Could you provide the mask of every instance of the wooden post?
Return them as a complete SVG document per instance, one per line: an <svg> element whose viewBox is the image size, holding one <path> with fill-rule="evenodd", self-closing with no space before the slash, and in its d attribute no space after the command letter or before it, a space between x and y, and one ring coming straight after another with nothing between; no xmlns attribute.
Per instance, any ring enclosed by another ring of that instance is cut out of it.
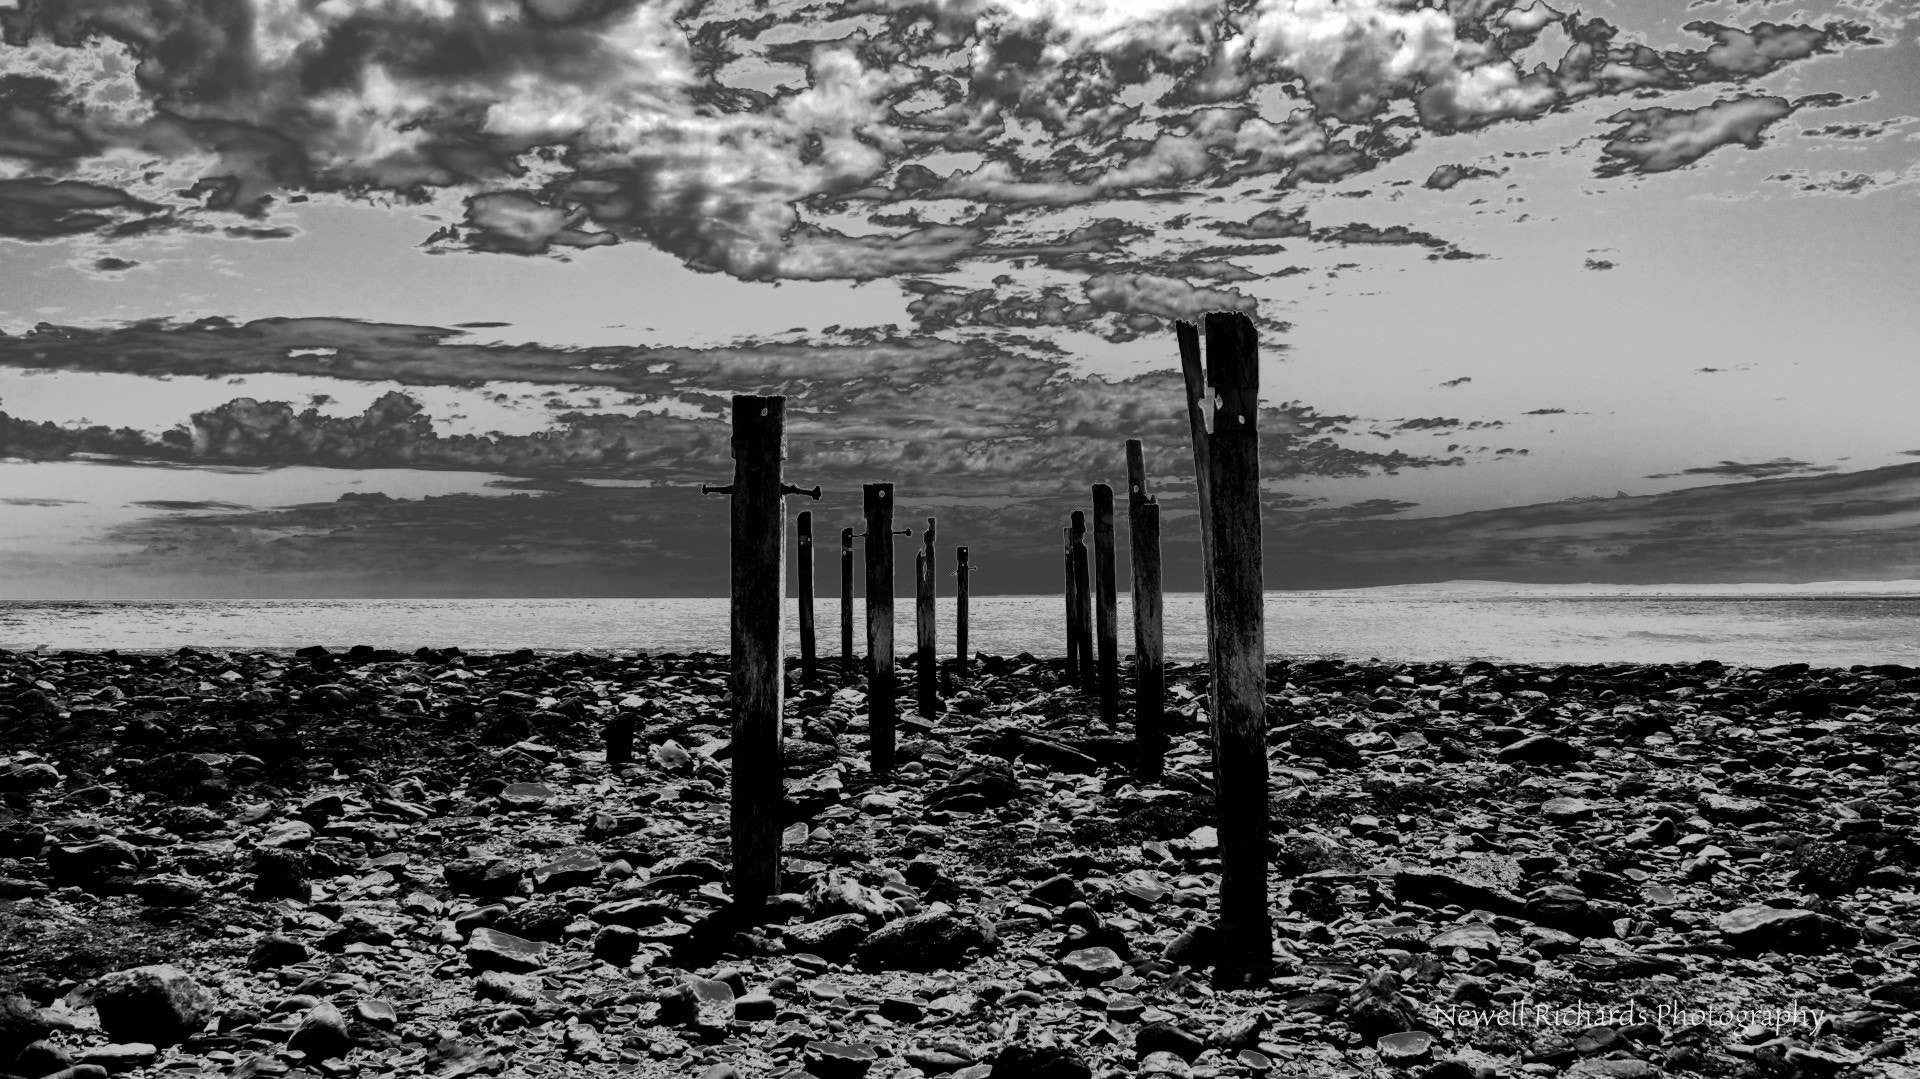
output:
<svg viewBox="0 0 1920 1079"><path fill-rule="evenodd" d="M1076 509L1071 515L1072 557L1075 603L1076 649L1079 665L1078 683L1084 692L1091 695L1097 692L1096 660L1093 643L1092 590L1090 580L1089 552L1085 541L1086 529L1085 513Z"/></svg>
<svg viewBox="0 0 1920 1079"><path fill-rule="evenodd" d="M854 617L854 553L853 546L854 530L850 526L841 531L841 674L850 678L854 669Z"/></svg>
<svg viewBox="0 0 1920 1079"><path fill-rule="evenodd" d="M929 517L923 535L923 546L916 559L916 618L917 640L916 677L918 710L923 718L933 719L940 711L936 647L935 607L935 554L936 518Z"/></svg>
<svg viewBox="0 0 1920 1079"><path fill-rule="evenodd" d="M970 658L968 635L969 573L969 548L965 545L956 546L956 650L959 669L963 675L969 670Z"/></svg>
<svg viewBox="0 0 1920 1079"><path fill-rule="evenodd" d="M863 485L866 522L865 549L868 656L868 691L870 774L887 774L894 767L896 744L895 658L894 653L894 574L892 537L897 534L911 535L911 530L893 530L893 483L872 483Z"/></svg>
<svg viewBox="0 0 1920 1079"><path fill-rule="evenodd" d="M1078 605L1076 599L1074 584L1073 541L1071 526L1064 526L1063 532L1064 582L1063 593L1065 600L1066 669L1066 682L1071 685L1077 684L1079 671L1078 650L1079 639L1077 619Z"/></svg>
<svg viewBox="0 0 1920 1079"><path fill-rule="evenodd" d="M797 527L799 610L799 626L802 678L810 682L816 680L817 672L812 511L801 511L798 516Z"/></svg>
<svg viewBox="0 0 1920 1079"><path fill-rule="evenodd" d="M1207 382L1212 388L1212 429L1205 439L1208 514L1203 523L1212 548L1206 591L1212 598L1209 637L1214 752L1222 878L1220 897L1220 939L1234 943L1222 951L1219 967L1229 980L1264 977L1271 965L1271 925L1267 897L1267 812L1268 777L1264 714L1265 686L1264 612L1257 424L1259 402L1257 338L1251 320L1243 313L1210 313L1205 317Z"/></svg>
<svg viewBox="0 0 1920 1079"><path fill-rule="evenodd" d="M782 722L784 670L784 493L802 493L782 482L781 465L784 443L784 396L737 395L733 398L732 453L735 464L734 483L717 491L731 495L731 639L730 688L733 712L731 794L732 896L737 909L756 911L770 895L780 892L782 813ZM703 484L703 494L715 491Z"/></svg>
<svg viewBox="0 0 1920 1079"><path fill-rule="evenodd" d="M621 709L610 719L605 729L606 761L611 770L632 762L636 721L631 712Z"/></svg>
<svg viewBox="0 0 1920 1079"><path fill-rule="evenodd" d="M1097 688L1101 718L1110 728L1118 724L1118 673L1114 503L1112 487L1101 482L1092 486L1094 511L1093 516L1094 605L1097 637Z"/></svg>
<svg viewBox="0 0 1920 1079"><path fill-rule="evenodd" d="M1142 779L1158 779L1163 773L1168 738L1164 723L1165 680L1159 506L1146 491L1142 441L1130 438L1126 443L1129 489L1130 560L1135 638L1134 671L1134 713L1137 775Z"/></svg>

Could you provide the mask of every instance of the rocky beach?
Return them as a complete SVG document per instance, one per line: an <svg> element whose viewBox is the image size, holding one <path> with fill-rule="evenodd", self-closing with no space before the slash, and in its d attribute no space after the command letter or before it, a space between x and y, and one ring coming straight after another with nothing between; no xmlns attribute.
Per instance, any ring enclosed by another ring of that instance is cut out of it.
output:
<svg viewBox="0 0 1920 1079"><path fill-rule="evenodd" d="M788 687L784 890L754 922L732 918L727 900L729 713L724 655L402 652L361 647L344 652L0 653L0 1073L23 1076L454 1077L471 1075L1030 1079L1100 1076L1639 1077L1920 1076L1913 1011L1920 1004L1918 668L1277 662L1268 669L1274 977L1256 989L1212 986L1210 959L1257 943L1221 939L1211 926L1218 877L1203 667L1170 668L1171 749L1161 776L1137 777L1130 729L1107 730L1056 660L984 656L948 677L942 713L922 717L900 672L901 767L885 778L866 772L864 684L832 674ZM602 733L616 718L634 721L637 764L608 767Z"/></svg>

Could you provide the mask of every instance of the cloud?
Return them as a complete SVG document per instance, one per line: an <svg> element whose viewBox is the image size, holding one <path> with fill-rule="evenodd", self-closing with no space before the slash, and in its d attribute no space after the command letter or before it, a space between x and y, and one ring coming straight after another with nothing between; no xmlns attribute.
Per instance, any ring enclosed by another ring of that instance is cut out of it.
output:
<svg viewBox="0 0 1920 1079"><path fill-rule="evenodd" d="M1719 147L1734 143L1753 149L1761 144L1761 131L1794 112L1794 106L1782 98L1769 96L1746 96L1726 99L1692 110L1677 110L1660 107L1621 111L1605 119L1607 123L1619 125L1602 148L1605 159L1595 172L1602 176L1617 176L1628 172L1657 173L1687 166Z"/></svg>
<svg viewBox="0 0 1920 1079"><path fill-rule="evenodd" d="M1470 382L1474 380L1469 376L1463 376L1448 380L1439 384L1441 388L1455 388Z"/></svg>
<svg viewBox="0 0 1920 1079"><path fill-rule="evenodd" d="M0 498L0 504L19 507L51 507L65 505L74 505L85 504L80 500L46 497L26 497L17 496Z"/></svg>
<svg viewBox="0 0 1920 1079"><path fill-rule="evenodd" d="M1599 258L1587 257L1584 261L1584 269L1592 271L1605 271L1615 269L1616 263L1611 260Z"/></svg>
<svg viewBox="0 0 1920 1079"><path fill-rule="evenodd" d="M1837 466L1816 466L1804 461L1781 457L1769 461L1747 463L1732 461L1722 461L1715 465L1690 468L1675 472L1650 475L1648 479L1662 479L1693 475L1718 476L1742 479L1762 479L1788 475L1832 472L1837 471Z"/></svg>
<svg viewBox="0 0 1920 1079"><path fill-rule="evenodd" d="M1499 177L1503 172L1474 166L1454 164L1437 166L1429 175L1423 184L1425 188L1437 190L1449 190L1460 183L1476 179Z"/></svg>
<svg viewBox="0 0 1920 1079"><path fill-rule="evenodd" d="M251 242L297 234L296 202L368 198L429 210L463 207L433 230L429 249L549 256L621 242L646 242L698 269L753 280L854 279L949 273L970 260L1019 258L1002 233L1069 228L1074 208L1109 200L1173 200L1208 217L1212 189L1251 184L1282 191L1351 178L1411 151L1424 137L1538 117L1584 97L1746 82L1829 52L1877 44L1866 25L1689 24L1706 46L1662 51L1625 41L1617 27L1533 3L1411 7L1391 0L772 0L751 10L659 0L558 0L294 4L270 0L93 1L0 8L8 43L0 70L0 235L44 241L88 233L111 241L170 230ZM1757 139L1760 105L1684 112L1651 107L1618 114L1626 128L1608 148L1607 174L1676 168L1722 143ZM1294 235L1281 217L1264 215L1217 230L1240 240ZM1571 44L1555 64L1519 60L1552 26ZM955 223L932 210L955 202L1002 211ZM1447 165L1428 181L1441 190L1479 172ZM737 71L790 72L756 89ZM885 213L888 232L850 222ZM1195 257L1169 240L1161 258Z"/></svg>

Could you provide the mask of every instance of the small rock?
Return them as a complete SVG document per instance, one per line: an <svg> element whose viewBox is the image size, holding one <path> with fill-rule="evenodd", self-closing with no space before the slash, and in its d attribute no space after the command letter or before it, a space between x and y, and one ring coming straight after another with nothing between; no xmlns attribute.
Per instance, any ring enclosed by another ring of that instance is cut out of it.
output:
<svg viewBox="0 0 1920 1079"><path fill-rule="evenodd" d="M1143 1075L1155 1075L1179 1077L1183 1079L1192 1073L1188 1063L1176 1054L1166 1051L1156 1051L1146 1055L1140 1062L1136 1074Z"/></svg>
<svg viewBox="0 0 1920 1079"><path fill-rule="evenodd" d="M638 952L641 943L639 932L633 928L621 925L608 925L601 928L593 938L592 950L596 958L615 966L626 966Z"/></svg>
<svg viewBox="0 0 1920 1079"><path fill-rule="evenodd" d="M322 1002L311 1009L289 1036L288 1048L306 1053L310 1059L325 1060L345 1055L353 1045L345 1018L336 1006L329 1002Z"/></svg>
<svg viewBox="0 0 1920 1079"><path fill-rule="evenodd" d="M550 802L555 796L554 792L543 784L535 783L510 783L503 788L497 796L502 803L512 809L527 810L536 809Z"/></svg>
<svg viewBox="0 0 1920 1079"><path fill-rule="evenodd" d="M310 956L307 947L299 941L284 936L268 935L260 938L249 953L248 964L250 969L258 971L273 969L305 961Z"/></svg>
<svg viewBox="0 0 1920 1079"><path fill-rule="evenodd" d="M1144 1024L1135 1035L1134 1048L1136 1055L1143 1058L1155 1052L1166 1052L1174 1054L1184 1061L1190 1062L1206 1049L1206 1042L1201 1038L1165 1021L1157 1021Z"/></svg>
<svg viewBox="0 0 1920 1079"><path fill-rule="evenodd" d="M312 899L312 890L306 876L307 864L305 855L297 850L278 848L259 848L252 855L253 889L255 896L264 899L293 899L306 902Z"/></svg>
<svg viewBox="0 0 1920 1079"><path fill-rule="evenodd" d="M783 928L782 934L790 950L811 953L828 959L843 958L851 954L859 943L867 937L869 931L867 919L862 914L843 914Z"/></svg>
<svg viewBox="0 0 1920 1079"><path fill-rule="evenodd" d="M532 873L535 889L542 892L551 892L592 884L599 878L603 862L595 852L581 848L575 848L564 852L558 857L534 869Z"/></svg>
<svg viewBox="0 0 1920 1079"><path fill-rule="evenodd" d="M1091 1079L1092 1069L1075 1051L1063 1046L1012 1045L1002 1049L991 1062L991 1079Z"/></svg>
<svg viewBox="0 0 1920 1079"><path fill-rule="evenodd" d="M155 1044L140 1042L124 1042L94 1047L83 1051L78 1059L78 1066L89 1066L104 1069L104 1073L113 1073L129 1071L156 1063L159 1057L159 1047Z"/></svg>

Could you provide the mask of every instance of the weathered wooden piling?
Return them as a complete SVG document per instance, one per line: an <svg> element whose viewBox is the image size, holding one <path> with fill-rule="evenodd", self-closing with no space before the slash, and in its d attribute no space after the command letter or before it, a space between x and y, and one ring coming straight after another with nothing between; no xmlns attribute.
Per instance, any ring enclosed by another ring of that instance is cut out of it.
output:
<svg viewBox="0 0 1920 1079"><path fill-rule="evenodd" d="M1097 692L1096 660L1093 641L1092 595L1089 552L1085 540L1087 529L1084 511L1076 510L1071 513L1070 533L1074 600L1075 652L1078 662L1077 683L1088 695Z"/></svg>
<svg viewBox="0 0 1920 1079"><path fill-rule="evenodd" d="M810 682L817 677L812 511L802 511L798 514L797 532L798 613L802 678Z"/></svg>
<svg viewBox="0 0 1920 1079"><path fill-rule="evenodd" d="M1078 650L1079 638L1077 620L1078 606L1075 593L1072 531L1070 526L1063 526L1063 545L1065 616L1064 620L1066 643L1066 680L1068 684L1077 684L1079 671Z"/></svg>
<svg viewBox="0 0 1920 1079"><path fill-rule="evenodd" d="M941 712L936 653L935 592L936 557L935 552L936 518L929 517L923 535L923 545L916 558L916 619L917 641L916 670L917 705L921 717L931 719Z"/></svg>
<svg viewBox="0 0 1920 1079"><path fill-rule="evenodd" d="M1101 720L1110 727L1117 725L1119 716L1114 500L1111 485L1100 483L1092 486L1093 506L1093 564L1095 625L1097 640L1097 677L1095 689L1098 695Z"/></svg>
<svg viewBox="0 0 1920 1079"><path fill-rule="evenodd" d="M782 721L784 677L784 493L807 493L782 482L781 465L784 446L784 396L734 396L732 454L735 464L734 483L720 488L702 487L702 492L731 494L731 640L730 687L733 710L731 787L732 895L737 909L755 910L780 889L782 814ZM818 500L818 486L809 493Z"/></svg>
<svg viewBox="0 0 1920 1079"><path fill-rule="evenodd" d="M892 544L894 535L911 535L911 529L893 530L893 483L872 483L864 485L866 594L868 657L869 771L875 775L891 772L895 761L897 708L895 698L894 612L894 565Z"/></svg>
<svg viewBox="0 0 1920 1079"><path fill-rule="evenodd" d="M1155 779L1162 775L1168 740L1164 717L1165 682L1159 505L1146 490L1142 440L1132 439L1126 441L1129 499L1129 544L1134 626L1134 713L1137 775L1143 779Z"/></svg>
<svg viewBox="0 0 1920 1079"><path fill-rule="evenodd" d="M1263 977L1271 965L1271 926L1267 895L1268 776L1264 718L1265 682L1264 613L1257 422L1259 404L1257 339L1251 320L1243 313L1211 313L1206 316L1206 381L1212 390L1212 422L1202 445L1206 459L1203 529L1210 552L1206 590L1211 599L1209 636L1210 684L1221 864L1220 939L1233 943L1222 950L1218 966L1231 979ZM1183 364L1193 382L1185 339L1193 331L1181 323ZM1201 407L1189 389L1190 409Z"/></svg>
<svg viewBox="0 0 1920 1079"><path fill-rule="evenodd" d="M854 530L849 526L841 531L841 581L840 600L841 622L841 670L843 676L851 676L854 670L854 551L853 546Z"/></svg>
<svg viewBox="0 0 1920 1079"><path fill-rule="evenodd" d="M970 665L970 658L968 634L969 606L969 547L960 544L956 549L956 642L957 664L961 673L965 675Z"/></svg>

